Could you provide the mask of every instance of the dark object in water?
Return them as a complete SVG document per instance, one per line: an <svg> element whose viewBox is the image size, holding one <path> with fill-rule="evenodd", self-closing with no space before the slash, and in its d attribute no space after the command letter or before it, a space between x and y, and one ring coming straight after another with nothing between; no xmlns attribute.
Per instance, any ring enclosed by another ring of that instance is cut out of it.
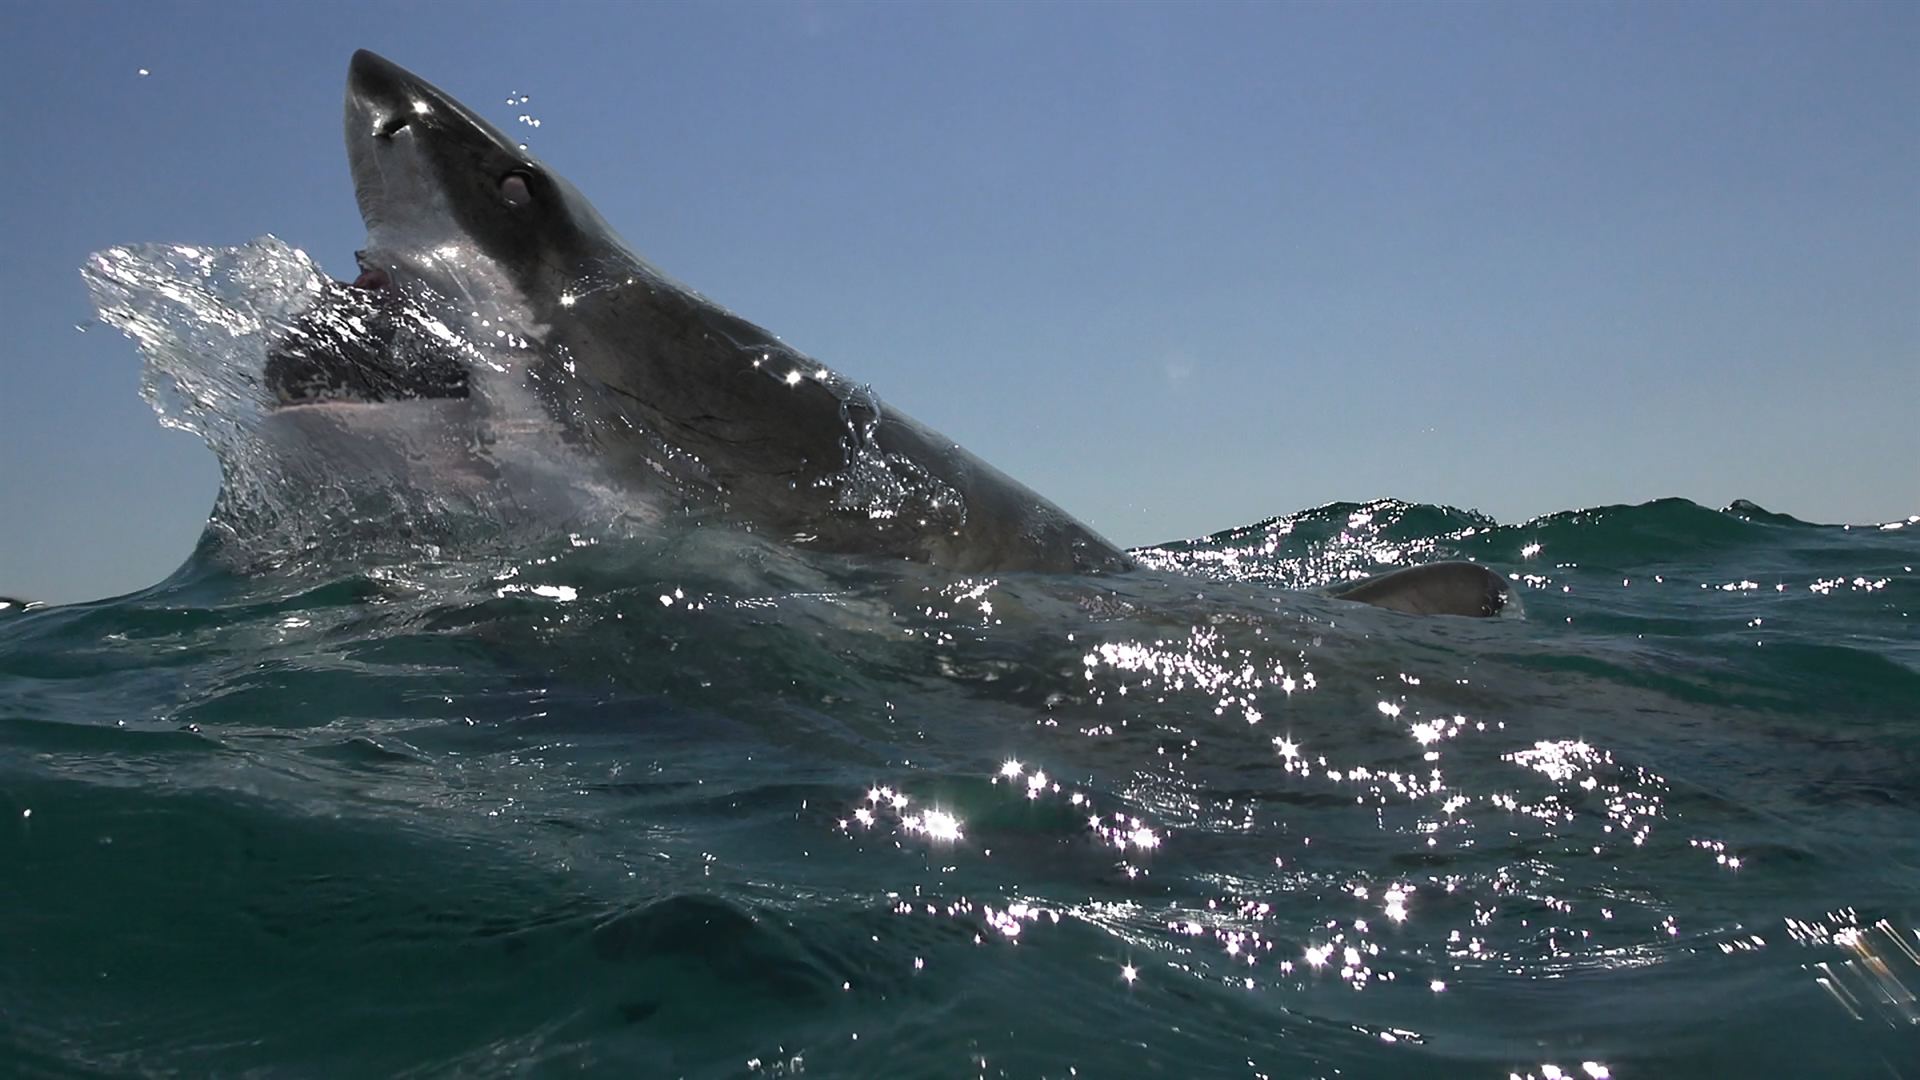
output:
<svg viewBox="0 0 1920 1080"><path fill-rule="evenodd" d="M1442 614L1481 617L1497 616L1507 605L1510 593L1506 581L1496 573L1480 565L1462 561L1449 561L1416 566L1370 578L1357 584L1331 591L1332 596L1409 614L1426 615Z"/></svg>

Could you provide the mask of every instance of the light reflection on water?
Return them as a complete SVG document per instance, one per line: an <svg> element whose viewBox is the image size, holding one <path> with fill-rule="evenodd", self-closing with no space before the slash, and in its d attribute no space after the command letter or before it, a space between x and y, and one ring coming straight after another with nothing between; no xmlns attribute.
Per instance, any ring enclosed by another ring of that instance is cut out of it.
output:
<svg viewBox="0 0 1920 1080"><path fill-rule="evenodd" d="M134 664L147 648L209 657L150 733L190 723L278 777L251 785L399 835L456 838L564 882L561 905L590 901L608 945L641 983L712 978L755 1003L699 1020L755 1074L862 1072L902 1053L931 1072L1110 1075L1137 1055L1221 1074L1671 1075L1660 1063L1715 1060L1714 1018L1751 1001L1780 1031L1912 1028L1919 937L1870 872L1829 900L1827 854L1791 824L1810 760L1778 753L1798 732L1754 730L1753 712L1699 696L1683 671L1609 637L1569 638L1531 623L1409 619L1271 587L1151 575L1102 580L795 576L788 585L745 588L727 566L647 562L613 542L573 543L469 568L414 566L369 575L379 600L369 606L254 599L264 615L128 639L101 656ZM351 678L358 704L291 707L261 672ZM679 1045L694 1021L664 1003L660 1015L595 1037ZM709 938L669 920L693 896L725 906ZM230 790L235 772L185 763L167 782ZM740 939L767 953L752 966L709 970ZM1801 589L1776 604L1835 601ZM1133 1050L1101 1049L1116 1031L1134 1040ZM1690 589L1739 604L1752 594Z"/></svg>
<svg viewBox="0 0 1920 1080"><path fill-rule="evenodd" d="M1016 752L984 770L1001 802L1071 811L1080 825L1047 841L1060 849L1111 853L1090 868L1094 896L1074 901L1061 889L1005 895L1032 860L1010 875L985 868L1018 842L943 808L940 833L916 823L913 773L897 773L842 822L843 831L887 829L901 846L927 845L958 882L977 869L998 895L929 897L924 886L893 909L900 917L956 920L975 928L974 943L1034 945L1078 923L1114 937L1115 993L1135 994L1161 980L1189 980L1277 998L1287 1014L1307 1019L1321 1012L1328 992L1394 995L1383 1014L1404 1014L1403 993L1470 998L1483 1010L1536 982L1653 969L1718 945L1723 953L1749 947L1719 940L1739 930L1725 915L1691 912L1705 894L1677 856L1705 857L1730 887L1747 864L1735 841L1700 835L1698 812L1675 817L1672 782L1630 749L1605 746L1604 729L1548 737L1551 725L1471 687L1498 678L1479 657L1462 667L1411 665L1387 653L1376 673L1338 653L1386 633L1369 615L1215 619L1149 635L1127 634L1126 620L1075 629L1063 643L1080 661L1048 695L1043 738L1001 743ZM951 610L930 604L917 614L934 626L1024 605L1021 596L996 599L996 582L950 593ZM1611 1076L1617 1066L1591 1056L1515 1069L1512 1076ZM1350 1025L1388 1044L1424 1046L1448 1034L1407 1023ZM950 650L944 670L965 678L968 646L991 635L933 637ZM1844 1003L1866 994L1826 973L1820 983ZM1898 1001L1897 992L1882 980L1874 1000ZM1352 1004L1333 1006L1324 1018L1353 1017ZM1241 733L1280 726L1285 735L1236 736Z"/></svg>

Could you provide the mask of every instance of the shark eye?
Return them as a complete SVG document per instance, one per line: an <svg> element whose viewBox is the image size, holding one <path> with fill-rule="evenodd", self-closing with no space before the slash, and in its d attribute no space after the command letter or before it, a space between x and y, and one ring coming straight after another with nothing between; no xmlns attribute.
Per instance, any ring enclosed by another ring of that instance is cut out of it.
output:
<svg viewBox="0 0 1920 1080"><path fill-rule="evenodd" d="M507 205L518 208L530 205L532 198L527 175L519 172L508 173L500 182L499 189L502 199Z"/></svg>

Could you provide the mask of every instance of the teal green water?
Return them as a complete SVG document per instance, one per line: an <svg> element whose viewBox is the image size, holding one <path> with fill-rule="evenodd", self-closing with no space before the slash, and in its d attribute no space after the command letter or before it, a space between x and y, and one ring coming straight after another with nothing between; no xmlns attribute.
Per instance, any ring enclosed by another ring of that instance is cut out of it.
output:
<svg viewBox="0 0 1920 1080"><path fill-rule="evenodd" d="M1145 554L1152 568L1119 577L950 579L847 565L799 574L770 559L748 576L664 542L541 543L467 558L290 561L242 575L208 550L152 590L0 618L0 1072L28 1076L271 1075L1571 1077L1920 1076L1920 578L1920 526L1840 528L1668 500L1501 525L1455 510L1395 503L1329 506ZM1526 617L1483 621L1399 616L1302 592L1354 573L1438 557L1470 557L1514 576Z"/></svg>

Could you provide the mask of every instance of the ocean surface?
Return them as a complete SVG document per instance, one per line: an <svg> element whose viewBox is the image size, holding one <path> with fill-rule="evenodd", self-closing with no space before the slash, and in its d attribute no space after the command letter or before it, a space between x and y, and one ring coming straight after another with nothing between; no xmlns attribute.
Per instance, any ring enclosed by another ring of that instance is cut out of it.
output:
<svg viewBox="0 0 1920 1080"><path fill-rule="evenodd" d="M1386 500L1323 506L1140 553L1143 569L1113 576L973 576L807 557L714 527L518 521L488 497L408 502L346 483L319 495L254 449L262 415L241 378L276 319L318 286L303 255L267 241L237 249L119 249L88 268L102 314L139 343L161 420L202 433L229 476L200 551L164 583L122 598L0 614L0 1074L26 1076L1505 1077L1920 1077L1920 519L1845 527L1671 499L1501 523L1459 509ZM1473 559L1510 576L1521 610L1493 620L1409 617L1327 598L1317 588L1438 557Z"/></svg>

